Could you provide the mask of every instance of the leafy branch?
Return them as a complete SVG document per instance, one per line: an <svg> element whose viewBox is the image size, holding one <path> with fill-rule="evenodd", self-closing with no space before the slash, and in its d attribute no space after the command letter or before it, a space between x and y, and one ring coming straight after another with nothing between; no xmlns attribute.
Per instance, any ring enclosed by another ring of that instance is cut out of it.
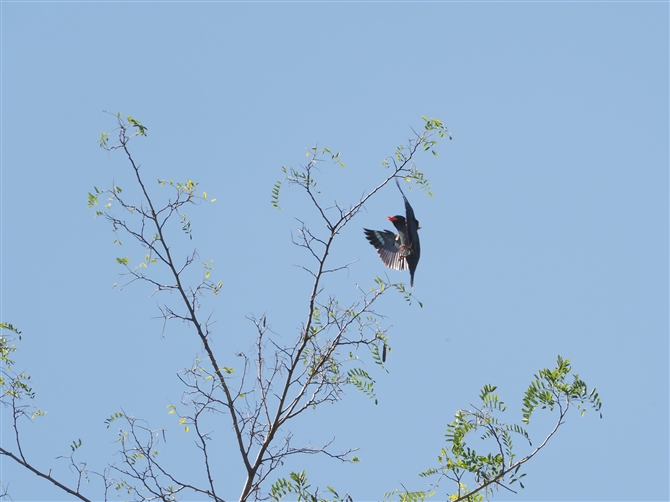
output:
<svg viewBox="0 0 670 502"><path fill-rule="evenodd" d="M87 474L86 468L74 463L72 455L68 457L78 476L76 486L69 486L54 476L51 469L47 470L39 469L27 456L23 449L20 431L20 424L25 421L31 421L46 414L46 411L37 408L34 403L35 394L30 385L30 376L24 372L16 372L13 368L15 362L12 355L17 350L12 338L5 336L3 329L21 338L21 332L10 323L0 322L0 383L2 387L0 402L4 407L11 409L11 422L15 451L10 450L5 440L0 448L0 455L6 456L36 475L76 498L85 501L91 500L81 493L81 482ZM81 439L72 443L72 454L81 444ZM107 485L106 471L99 475ZM6 488L0 498L8 496Z"/></svg>
<svg viewBox="0 0 670 502"><path fill-rule="evenodd" d="M323 279L326 275L347 269L352 263L331 266L329 256L336 237L359 212L367 201L397 175L427 183L413 162L416 152L433 150L437 142L432 136L444 137L448 132L439 120L425 119L425 128L383 164L393 167L389 175L375 188L351 205L328 207L320 200L315 173L323 157L344 168L339 152L313 147L308 154L310 162L302 169L284 169L285 179L276 183L272 191L272 205L279 208L279 192L284 181L303 189L319 216L326 223L327 235L316 235L303 222L293 243L307 250L314 261L314 266L301 266L314 278L307 297L307 316L295 341L287 343L271 331L265 316L251 318L258 336L253 353L238 353L242 368L234 384L230 377L235 371L233 363L219 364L211 344L211 316L201 320L199 297L207 292L218 293L224 285L211 279L212 261L204 262L204 280L194 287L187 286L182 273L197 260L195 251L177 265L167 241L166 229L177 219L183 233L192 239L192 226L184 211L186 206L208 198L196 196L197 183L189 180L183 183L158 181L160 187L171 186L174 194L160 209L150 194L139 166L132 157L128 144L133 137L146 136L148 129L138 120L117 114L117 142L111 144L112 133L102 133L99 145L107 151L122 150L128 160L141 194L139 204L127 201L122 189L114 184L108 191L95 188L88 196L88 207L95 208L103 195L107 198L104 208L95 212L109 221L116 233L131 237L145 249L144 259L133 267L129 257L116 258L129 280L124 286L136 281L149 283L156 292L169 291L178 293L181 306L164 305L160 308L165 321L179 319L192 325L204 348L205 357L196 359L196 365L178 374L186 389L181 402L186 406L179 420L185 431L194 430L209 484L207 489L184 485L163 471L156 456L149 454L154 444L133 432L140 431L152 438L160 435L124 412L120 414L128 426L121 432L124 447L122 453L127 465L136 465L140 458L144 466L142 470L126 469L122 471L128 493L140 493L131 480L156 497L171 497L185 489L218 498L209 458L211 438L202 427L202 417L208 412L229 417L239 453L247 474L239 499L262 498L261 485L271 473L291 455L320 453L341 461L352 462L354 449L337 452L330 451L331 439L319 447L293 445L293 434L282 432L284 425L305 411L326 402L335 402L341 399L344 388L350 385L375 400L374 379L360 364L356 349L368 346L373 361L382 367L389 337L378 321L374 306L389 285L383 281L370 291L359 290L359 298L343 306L335 295L324 293ZM157 272L157 264L170 271L166 279ZM114 207L120 208L123 214L116 215ZM121 244L120 236L114 243Z"/></svg>
<svg viewBox="0 0 670 502"><path fill-rule="evenodd" d="M556 369L540 369L524 394L522 414L524 423L529 425L532 414L538 409L558 410L558 417L553 428L539 445L518 461L513 449L513 434L519 436L532 446L529 435L523 427L517 424L510 424L500 421L497 415L508 409L495 392L496 386L485 385L480 394L481 405L468 410L460 410L456 413L455 420L448 425L445 437L448 446L442 448L438 458L439 465L426 470L418 475L425 478L437 476L437 480L432 483L432 490L437 489L441 480L445 478L456 483L457 491L448 496L453 502L468 501L479 501L492 494L494 489L503 489L515 493L511 486L518 482L523 489L522 479L526 474L520 472L521 467L542 450L564 422L569 409L574 408L580 410L582 417L589 406L602 416L600 399L595 389L589 391L586 383L574 374L572 383L565 382L571 371L570 362L558 355ZM468 446L467 437L479 431L481 441L492 441L492 448L483 454ZM423 500L436 492L411 492L420 495L417 500ZM387 499L396 493L407 497L409 492L397 490L386 494ZM477 484L474 489L468 490L465 481L470 478Z"/></svg>

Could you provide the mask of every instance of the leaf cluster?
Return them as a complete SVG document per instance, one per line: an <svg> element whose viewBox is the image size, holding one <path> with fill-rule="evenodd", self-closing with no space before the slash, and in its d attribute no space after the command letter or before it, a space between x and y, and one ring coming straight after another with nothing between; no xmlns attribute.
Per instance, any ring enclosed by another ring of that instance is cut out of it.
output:
<svg viewBox="0 0 670 502"><path fill-rule="evenodd" d="M395 493L406 496L410 493L422 500L432 495L442 479L447 479L455 483L457 490L447 496L451 501L479 501L493 494L494 490L502 489L516 493L512 487L516 482L524 489L522 479L527 475L521 471L521 467L541 450L562 424L570 407L578 409L584 414L586 404L600 412L601 402L595 389L589 391L587 385L574 374L572 384L565 383L572 369L568 360L558 356L555 369L540 369L524 394L522 409L522 421L528 425L531 415L538 409L559 410L556 424L539 446L518 461L514 448L513 436L520 437L532 447L531 440L526 430L519 424L503 422L500 417L507 407L495 392L497 388L492 385L485 385L479 394L480 404L467 410L463 409L457 411L454 419L447 427L445 437L447 445L442 448L437 458L439 464L422 472L418 475L425 478L438 478L432 484L433 492L416 492L400 491L390 492L387 497ZM479 441L492 446L483 451L471 446L471 435L476 435ZM466 481L475 486L468 490Z"/></svg>
<svg viewBox="0 0 670 502"><path fill-rule="evenodd" d="M558 356L557 367L553 369L542 369L535 376L524 395L522 413L524 423L528 424L534 411L538 409L548 409L552 412L555 407L559 407L562 413L563 408L571 405L580 410L582 417L589 406L599 413L600 418L602 418L601 408L602 404L598 394L595 388L589 391L587 384L575 373L572 383L567 383L566 380L571 370L570 360L565 360Z"/></svg>
<svg viewBox="0 0 670 502"><path fill-rule="evenodd" d="M322 496L317 488L312 492L309 491L311 487L308 482L306 471L298 472L291 472L288 478L280 478L271 486L269 494L271 500L278 502L290 494L295 496L297 501L302 502L323 502L332 501L353 502L352 497L347 494L341 497L334 488L329 486L326 487L327 497Z"/></svg>

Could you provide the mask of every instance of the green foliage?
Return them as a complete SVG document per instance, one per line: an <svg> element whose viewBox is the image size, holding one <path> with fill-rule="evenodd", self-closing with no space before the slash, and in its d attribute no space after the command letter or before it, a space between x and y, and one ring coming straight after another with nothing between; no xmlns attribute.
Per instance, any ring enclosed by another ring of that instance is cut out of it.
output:
<svg viewBox="0 0 670 502"><path fill-rule="evenodd" d="M273 207L282 210L280 209L284 209L279 206L279 195L282 183L279 179L273 186L272 192L271 203ZM286 173L286 168L282 166L282 168Z"/></svg>
<svg viewBox="0 0 670 502"><path fill-rule="evenodd" d="M147 128L140 121L129 116L124 120L119 112L112 115L117 119L118 129L118 142L112 145L109 140L111 133L102 133L100 146L109 152L121 148L126 154L132 167L142 195L139 202L130 203L126 200L121 187L113 183L110 189L102 190L95 186L87 197L87 207L91 209L99 205L102 196L106 199L103 209L96 209L95 216L102 216L110 222L115 233L124 232L140 244L144 249L144 257L134 268L130 267L131 258L127 256L116 258L116 262L125 267L126 271L122 276L129 277L128 284L136 280L142 280L153 285L157 291L179 289L180 280L176 276L173 284L166 284L154 277L148 270L150 266L159 263L164 265L178 276L194 262L195 252L179 268L174 264L169 248L164 240L164 232L167 228L168 222L173 225L177 224L183 233L189 240L193 240L193 229L191 221L183 208L189 204L197 204L201 201L215 202L216 198L209 199L206 191L197 196L198 183L188 178L183 182L171 180L157 179L158 188L168 188L173 191L164 198L164 205L160 208L156 203L157 197L152 197L142 177L139 165L135 163L128 149L128 143L134 136L147 136ZM213 261L203 262L203 279L192 292L196 298L202 291L209 291L216 296L223 287L222 281L212 281ZM121 238L115 238L114 244L123 245ZM171 309L165 309L162 314L166 315Z"/></svg>
<svg viewBox="0 0 670 502"><path fill-rule="evenodd" d="M333 154L330 149L324 147L322 150L322 153L326 154L326 153L330 155L333 163L338 165L342 167L345 167L345 163L341 161L340 160L340 152ZM317 147L313 147L312 149L315 153L317 151Z"/></svg>
<svg viewBox="0 0 670 502"><path fill-rule="evenodd" d="M522 465L540 451L564 421L567 411L571 406L581 410L583 416L586 404L600 412L601 404L595 389L589 392L586 384L575 375L572 384L564 383L571 370L569 361L557 356L557 368L540 370L524 395L522 412L524 423L529 423L531 414L538 408L553 410L558 407L559 415L555 426L540 445L519 461L514 452L513 435L519 436L532 447L529 435L522 426L501 421L499 417L507 408L495 392L497 387L485 384L479 395L480 405L470 410L458 410L445 435L447 446L443 447L438 457L439 465L428 469L418 475L425 478L437 476L438 480L432 485L436 488L443 477L456 483L457 490L447 497L453 501L480 501L492 494L493 490L501 487L513 492L511 486L517 483L523 488L521 480L527 474L519 472ZM485 451L478 451L469 444L472 433L477 434L479 440L491 445ZM464 482L466 478L474 480L475 488L469 491ZM411 493L404 491L401 495Z"/></svg>
<svg viewBox="0 0 670 502"><path fill-rule="evenodd" d="M371 399L375 399L374 384L375 382L367 372L361 368L355 368L347 371L347 383L354 385L358 390L366 395Z"/></svg>
<svg viewBox="0 0 670 502"><path fill-rule="evenodd" d="M10 323L0 322L0 330L7 330L17 334L20 340L21 331L20 331ZM0 335L0 339L3 350L2 354L3 356L3 361L5 360L4 357L5 353L4 350L6 346L6 340L3 335Z"/></svg>
<svg viewBox="0 0 670 502"><path fill-rule="evenodd" d="M382 160L381 166L389 168L392 164L396 170L400 172L408 183L414 180L421 190L433 196L431 185L422 172L418 170L414 164L407 166L408 162L418 147L420 147L426 152L430 152L435 156L439 156L436 147L439 141L434 138L435 133L441 139L448 137L451 141L452 137L446 126L439 120L421 116L425 123L423 132L420 134L416 133L416 139L412 141L407 145L401 145L397 147L394 156Z"/></svg>
<svg viewBox="0 0 670 502"><path fill-rule="evenodd" d="M281 501L283 498L290 494L295 494L297 502L319 502L334 501L353 502L353 500L348 494L341 497L333 487L325 486L329 495L325 497L320 496L318 489L312 493L308 492L311 487L308 483L306 472L304 470L298 473L292 471L288 478L280 478L271 486L270 493L270 499L277 502Z"/></svg>
<svg viewBox="0 0 670 502"><path fill-rule="evenodd" d="M144 136L145 136L147 135L146 130L147 132L147 128L141 124L139 120L136 120L129 116L127 116L127 120L137 131L136 135L137 134Z"/></svg>
<svg viewBox="0 0 670 502"><path fill-rule="evenodd" d="M113 422L124 417L124 414L120 412L115 412L108 418L103 422L106 424L106 428L109 428Z"/></svg>
<svg viewBox="0 0 670 502"><path fill-rule="evenodd" d="M399 502L422 502L431 497L436 493L433 491L429 492L421 491L403 491L396 489L395 491L384 493L384 501L388 501L393 500L397 495Z"/></svg>
<svg viewBox="0 0 670 502"><path fill-rule="evenodd" d="M278 479L272 486L270 492L270 496L272 500L279 501L281 500L290 493L296 493L298 501L315 501L319 499L315 496L310 494L306 491L311 487L307 483L306 471L302 470L300 473L292 472L291 471L289 479L283 478Z"/></svg>
<svg viewBox="0 0 670 502"><path fill-rule="evenodd" d="M98 196L100 192L97 187L94 186L95 195L90 192L88 194L88 199L87 208L91 209L92 208L97 205L98 205Z"/></svg>
<svg viewBox="0 0 670 502"><path fill-rule="evenodd" d="M452 137L447 128L442 122L436 119L430 119L422 115L422 119L425 121L424 130L424 135L427 135L429 132L436 131L439 138L443 138L448 137L451 141ZM437 156L438 154L434 147L439 143L434 140L426 140L423 145L424 151L430 151L433 155Z"/></svg>
<svg viewBox="0 0 670 502"><path fill-rule="evenodd" d="M100 138L98 141L99 146L104 149L107 150L109 147L109 141L110 133L103 132L100 134Z"/></svg>
<svg viewBox="0 0 670 502"><path fill-rule="evenodd" d="M403 177L406 182L409 183L413 180L420 190L427 194L431 197L434 195L432 191L432 186L423 173L418 170L414 165L410 169L408 174ZM411 191L411 186L409 188Z"/></svg>
<svg viewBox="0 0 670 502"><path fill-rule="evenodd" d="M73 441L70 446L72 452L76 451L78 448L82 446L82 444L83 444L81 439L80 439Z"/></svg>
<svg viewBox="0 0 670 502"><path fill-rule="evenodd" d="M46 411L36 408L34 404L35 393L30 385L31 376L24 372L17 372L12 369L15 364L12 354L17 351L16 346L12 342L15 340L6 336L3 332L0 336L0 384L2 391L0 398L0 403L7 406L11 406L13 410L12 414L15 421L22 418L26 418L31 420L39 416L46 414ZM4 322L0 322L0 331L5 330L18 336L19 341L21 338L21 332L14 326L10 323Z"/></svg>
<svg viewBox="0 0 670 502"><path fill-rule="evenodd" d="M391 285L402 295L404 300L411 306L414 298L412 292L407 290L404 283L397 283ZM416 300L420 308L424 307L423 306L422 301Z"/></svg>
<svg viewBox="0 0 670 502"><path fill-rule="evenodd" d="M555 406L560 405L562 400L577 407L583 416L586 410L585 406L589 406L598 412L602 419L601 408L602 404L595 389L589 391L586 383L579 379L577 373L573 377L573 381L570 385L565 381L571 370L570 360L564 360L559 356L557 362L557 366L554 370L546 369L540 370L535 376L535 380L531 382L524 396L522 412L524 423L529 424L532 413L539 408L553 410Z"/></svg>
<svg viewBox="0 0 670 502"><path fill-rule="evenodd" d="M219 294L223 286L223 282L221 281L214 283L210 281L212 271L214 270L213 263L213 259L208 262L203 262L204 274L204 278L203 282L208 290L209 289L215 296Z"/></svg>
<svg viewBox="0 0 670 502"><path fill-rule="evenodd" d="M141 122L129 116L126 117L127 122L123 121L121 113L114 114L103 110L103 113L106 113L115 117L120 126L119 129L119 135L122 141L125 137L126 142L130 137L139 135L143 136L147 136L147 127L141 124ZM119 145L109 147L109 139L112 133L102 132L98 141L98 145L103 149L108 151L122 147ZM135 133L130 136L125 135L128 125L136 129Z"/></svg>
<svg viewBox="0 0 670 502"><path fill-rule="evenodd" d="M0 360L9 371L14 362L10 357L11 354L16 351L16 347L10 343L11 340L5 337L4 334L0 334ZM21 332L10 323L0 322L0 330L8 330L20 336ZM0 381L3 385L4 389L4 371L0 376Z"/></svg>
<svg viewBox="0 0 670 502"><path fill-rule="evenodd" d="M284 176L284 180L277 180L274 184L272 189L271 204L273 207L281 210L284 209L279 206L279 196L282 184L285 181L298 184L306 188L309 192L318 185L312 174L311 165L315 165L323 160L319 157L324 154L329 154L334 162L339 162L339 153L333 154L327 147L320 150L316 146L311 148L306 152L306 156L311 156L311 160L306 169L297 170L292 168L281 167ZM345 163L340 163L343 168Z"/></svg>

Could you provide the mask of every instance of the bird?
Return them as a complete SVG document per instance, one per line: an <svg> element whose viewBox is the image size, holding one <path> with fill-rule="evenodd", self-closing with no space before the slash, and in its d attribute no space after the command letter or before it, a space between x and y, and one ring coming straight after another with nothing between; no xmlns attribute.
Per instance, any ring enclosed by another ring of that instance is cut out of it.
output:
<svg viewBox="0 0 670 502"><path fill-rule="evenodd" d="M388 267L394 270L410 270L410 286L414 288L414 275L420 256L420 245L418 233L420 226L415 217L414 212L396 178L396 183L404 200L406 216L397 215L387 217L397 230L397 234L388 230L378 231L364 228L364 232L367 239L376 249L383 263Z"/></svg>

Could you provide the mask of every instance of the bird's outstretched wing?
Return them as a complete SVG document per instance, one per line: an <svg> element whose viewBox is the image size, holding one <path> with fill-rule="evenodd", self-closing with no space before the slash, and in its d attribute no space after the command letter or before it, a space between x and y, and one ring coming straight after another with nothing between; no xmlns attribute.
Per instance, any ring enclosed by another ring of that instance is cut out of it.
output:
<svg viewBox="0 0 670 502"><path fill-rule="evenodd" d="M396 236L393 232L387 230L381 231L364 229L365 236L368 240L376 249L383 263L388 267L394 270L405 270L408 268L407 261L399 252L399 245Z"/></svg>

